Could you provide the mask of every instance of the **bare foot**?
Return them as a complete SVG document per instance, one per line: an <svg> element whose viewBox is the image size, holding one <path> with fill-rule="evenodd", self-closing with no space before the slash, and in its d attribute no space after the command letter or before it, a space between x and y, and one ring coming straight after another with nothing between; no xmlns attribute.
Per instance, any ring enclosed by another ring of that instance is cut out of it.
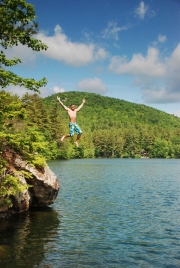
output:
<svg viewBox="0 0 180 268"><path fill-rule="evenodd" d="M77 147L78 147L78 141L76 141L74 142Z"/></svg>
<svg viewBox="0 0 180 268"><path fill-rule="evenodd" d="M62 142L64 140L65 136L62 136L61 141Z"/></svg>

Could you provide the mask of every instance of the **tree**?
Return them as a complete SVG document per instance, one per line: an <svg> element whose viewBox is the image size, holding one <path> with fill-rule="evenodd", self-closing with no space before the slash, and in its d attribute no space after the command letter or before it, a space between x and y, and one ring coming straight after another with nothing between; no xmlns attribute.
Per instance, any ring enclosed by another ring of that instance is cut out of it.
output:
<svg viewBox="0 0 180 268"><path fill-rule="evenodd" d="M12 150L25 158L29 163L39 167L45 166L44 149L48 146L45 137L40 133L38 128L33 126L29 128L26 121L28 114L24 108L23 103L19 100L18 96L11 97L13 96L2 91L0 94L0 206L12 206L11 196L24 189L19 179L13 174L9 170L5 155L5 152ZM35 51L46 50L47 46L33 36L38 33L38 25L35 21L36 18L33 4L29 4L24 0L0 0L0 44L1 48L0 55L0 85L3 89L9 85L18 85L34 91L39 92L39 88L47 84L47 80L44 78L38 82L33 79L23 78L9 71L9 67L14 66L22 61L16 57L10 60L6 58L5 50L10 47L17 46L20 44L24 45Z"/></svg>
<svg viewBox="0 0 180 268"><path fill-rule="evenodd" d="M168 141L167 141L164 139L157 138L154 143L153 148L150 154L150 157L157 158L168 158L169 156L169 146Z"/></svg>
<svg viewBox="0 0 180 268"><path fill-rule="evenodd" d="M18 175L27 176L21 169L17 172L11 168L11 164L7 160L8 153L12 152L19 155L31 165L41 168L45 166L45 160L44 156L47 154L46 149L48 147L48 143L42 133L36 125L31 126L30 127L28 123L30 120L28 113L24 107L24 104L17 95L12 96L11 94L4 91L0 91L0 207L5 206L12 206L11 197L12 195L16 195L19 191L23 191L25 189Z"/></svg>
<svg viewBox="0 0 180 268"><path fill-rule="evenodd" d="M36 81L33 79L27 78L23 78L9 71L4 68L5 67L13 66L21 62L20 58L16 58L9 60L6 56L4 51L9 47L18 46L18 44L25 45L29 47L34 51L47 50L47 46L39 40L32 36L38 33L38 25L35 21L36 18L35 13L34 6L28 3L24 0L0 0L0 12L1 16L0 25L0 44L3 49L0 53L0 87L4 88L8 85L17 85L24 86L25 88L39 92L39 88L46 85L47 81L44 77L41 81Z"/></svg>

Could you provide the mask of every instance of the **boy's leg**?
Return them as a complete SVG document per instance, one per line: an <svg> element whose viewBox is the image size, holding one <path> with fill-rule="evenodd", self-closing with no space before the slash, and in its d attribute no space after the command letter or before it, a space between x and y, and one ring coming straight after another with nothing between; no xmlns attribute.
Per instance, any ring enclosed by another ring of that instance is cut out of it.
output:
<svg viewBox="0 0 180 268"><path fill-rule="evenodd" d="M75 142L75 143L78 148L78 141L80 138L82 134L82 132L79 126L77 125L79 124L75 124L75 130L77 133L78 134Z"/></svg>
<svg viewBox="0 0 180 268"><path fill-rule="evenodd" d="M75 142L75 143L78 148L78 140L80 139L81 135L82 134L78 134Z"/></svg>
<svg viewBox="0 0 180 268"><path fill-rule="evenodd" d="M70 133L63 136L62 136L61 140L62 142L65 138L72 137L74 134L74 124L70 123L69 122Z"/></svg>
<svg viewBox="0 0 180 268"><path fill-rule="evenodd" d="M63 136L62 135L61 142L66 138L70 137L70 134L67 134Z"/></svg>

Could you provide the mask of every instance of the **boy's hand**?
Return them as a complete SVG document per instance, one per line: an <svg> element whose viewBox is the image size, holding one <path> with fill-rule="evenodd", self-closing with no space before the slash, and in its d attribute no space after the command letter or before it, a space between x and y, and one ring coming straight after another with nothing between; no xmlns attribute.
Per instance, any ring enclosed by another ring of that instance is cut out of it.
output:
<svg viewBox="0 0 180 268"><path fill-rule="evenodd" d="M85 103L87 101L84 99L83 98L82 103Z"/></svg>
<svg viewBox="0 0 180 268"><path fill-rule="evenodd" d="M57 95L57 100L60 101L60 99Z"/></svg>

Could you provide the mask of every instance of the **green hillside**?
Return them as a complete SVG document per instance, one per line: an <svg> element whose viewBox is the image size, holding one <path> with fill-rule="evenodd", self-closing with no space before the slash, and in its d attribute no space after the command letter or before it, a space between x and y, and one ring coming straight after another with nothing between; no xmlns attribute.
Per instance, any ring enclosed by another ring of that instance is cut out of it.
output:
<svg viewBox="0 0 180 268"><path fill-rule="evenodd" d="M130 124L139 123L160 126L158 127L173 128L180 127L180 118L177 117L147 106L133 103L118 99L107 97L102 96L97 94L80 92L68 92L55 95L48 97L43 100L46 106L52 106L56 101L56 96L58 95L66 106L69 107L72 102L78 106L81 102L84 97L86 99L86 103L83 109L83 114L80 116L80 120L87 118L94 121L101 120L101 123L111 124L112 122L120 126Z"/></svg>
<svg viewBox="0 0 180 268"><path fill-rule="evenodd" d="M68 108L73 103L78 107L81 103L83 98L85 98L86 102L82 109L78 114L77 121L83 131L80 147L78 152L68 146L74 142L65 140L63 144L59 143L60 149L63 145L70 152L67 157L137 157L143 156L154 157L180 157L180 118L147 106L128 102L123 100L102 96L97 94L80 92L67 92L57 94ZM67 114L59 104L56 99L56 95L55 94L42 100L46 108L51 113L50 111L56 109L57 120L61 119L61 129L56 125L59 130L57 134L56 139L60 138L63 134L68 134L68 119ZM62 129L67 132L64 133Z"/></svg>

